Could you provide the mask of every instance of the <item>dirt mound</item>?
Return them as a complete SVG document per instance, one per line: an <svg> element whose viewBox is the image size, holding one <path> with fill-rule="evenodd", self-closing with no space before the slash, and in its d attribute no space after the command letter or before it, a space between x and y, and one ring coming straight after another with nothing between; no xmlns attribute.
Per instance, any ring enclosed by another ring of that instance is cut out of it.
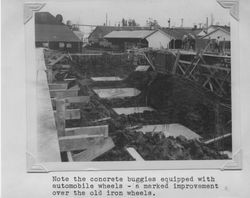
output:
<svg viewBox="0 0 250 198"><path fill-rule="evenodd" d="M176 138L172 137L165 137L163 133L148 133L144 134L140 132L119 131L112 137L116 145L115 151L110 151L105 154L100 159L112 159L115 153L124 151L124 147L132 147L146 160L198 160L221 159L225 159L229 158L225 155L222 155L215 150L208 147L204 144L196 140L188 140L184 137L180 136ZM128 160L128 158L125 154L123 158L120 154L119 154L119 159L124 158L123 160Z"/></svg>
<svg viewBox="0 0 250 198"><path fill-rule="evenodd" d="M198 133L205 138L213 138L216 134L216 124L218 120L216 120L216 111L219 112L219 116L221 128L232 118L230 112L225 111L222 109L216 109L220 103L220 99L217 96L191 81L177 76L169 75L158 75L148 88L147 91L148 104L158 110L168 112L168 117L174 122L182 124L186 126L192 130Z"/></svg>

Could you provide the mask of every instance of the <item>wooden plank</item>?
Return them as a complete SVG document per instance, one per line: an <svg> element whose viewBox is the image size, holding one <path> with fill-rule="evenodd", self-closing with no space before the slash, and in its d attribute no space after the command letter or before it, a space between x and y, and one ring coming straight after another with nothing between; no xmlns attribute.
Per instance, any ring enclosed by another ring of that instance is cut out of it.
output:
<svg viewBox="0 0 250 198"><path fill-rule="evenodd" d="M108 137L108 125L103 125L99 126L95 126L83 127L67 128L66 127L65 132L66 136L79 135L99 135L104 137Z"/></svg>
<svg viewBox="0 0 250 198"><path fill-rule="evenodd" d="M176 59L172 70L172 74L175 74L176 72L176 71L180 57L180 51L178 50L176 57Z"/></svg>
<svg viewBox="0 0 250 198"><path fill-rule="evenodd" d="M72 156L73 161L90 161L98 157L111 149L115 146L112 139L109 137L107 138L105 138L104 141L103 141L98 144L94 144L89 147L85 150L77 154L73 155Z"/></svg>
<svg viewBox="0 0 250 198"><path fill-rule="evenodd" d="M67 120L80 119L81 118L80 109L67 109L65 112L65 120ZM56 118L56 115L57 111L54 111L54 112Z"/></svg>
<svg viewBox="0 0 250 198"><path fill-rule="evenodd" d="M203 64L199 64L199 66L212 69L216 69L226 71L231 71L231 69L229 68L219 66L209 65ZM191 64L191 62L189 61L179 60L179 63L186 64Z"/></svg>
<svg viewBox="0 0 250 198"><path fill-rule="evenodd" d="M111 117L104 117L106 118L97 119L99 120L94 120L93 123L99 122L106 121L111 119Z"/></svg>
<svg viewBox="0 0 250 198"><path fill-rule="evenodd" d="M52 66L54 65L60 61L65 57L67 56L64 54L63 54L61 55L55 60L53 60L47 65Z"/></svg>
<svg viewBox="0 0 250 198"><path fill-rule="evenodd" d="M229 134L225 134L221 136L208 140L203 143L208 144L209 144L223 139L232 135L231 133L227 133Z"/></svg>
<svg viewBox="0 0 250 198"><path fill-rule="evenodd" d="M64 81L67 82L73 81L77 79L75 78L65 78Z"/></svg>
<svg viewBox="0 0 250 198"><path fill-rule="evenodd" d="M66 97L65 100L66 104L65 105L67 106L71 103L82 103L86 104L89 103L90 99L90 97L88 96L76 96L74 97ZM56 98L51 98L52 107L55 108L56 106Z"/></svg>
<svg viewBox="0 0 250 198"><path fill-rule="evenodd" d="M58 84L52 83L54 84L50 84L48 85L50 90L58 90L63 89L63 90L67 89L68 84L66 83L62 83Z"/></svg>
<svg viewBox="0 0 250 198"><path fill-rule="evenodd" d="M72 154L69 150L67 153L67 157L69 162L73 162L74 161L72 155Z"/></svg>
<svg viewBox="0 0 250 198"><path fill-rule="evenodd" d="M82 118L81 117L80 109L67 109L66 111L65 118L67 120L78 119Z"/></svg>
<svg viewBox="0 0 250 198"><path fill-rule="evenodd" d="M52 67L51 66L47 66L47 71L46 69L47 74L47 78L49 83L52 83L53 81L53 76Z"/></svg>
<svg viewBox="0 0 250 198"><path fill-rule="evenodd" d="M131 156L137 161L144 161L144 160L141 156L134 148L130 147L126 148L126 149Z"/></svg>
<svg viewBox="0 0 250 198"><path fill-rule="evenodd" d="M69 97L65 98L66 102L69 103L89 103L90 99L90 96L78 96L74 97Z"/></svg>
<svg viewBox="0 0 250 198"><path fill-rule="evenodd" d="M73 97L78 96L78 91L81 89L77 88L76 89L72 89L60 90L61 89L54 90L50 90L50 94L51 98L60 98Z"/></svg>
<svg viewBox="0 0 250 198"><path fill-rule="evenodd" d="M56 109L56 114L55 119L56 117L56 124L58 135L59 137L64 136L65 136L65 100L63 99L59 99L56 101L56 105L57 111Z"/></svg>
<svg viewBox="0 0 250 198"><path fill-rule="evenodd" d="M99 135L90 135L92 136L86 135L75 135L73 136L69 136L59 137L59 142L60 150L61 152L66 151L83 150L88 148L93 145L101 144L104 140L105 138Z"/></svg>

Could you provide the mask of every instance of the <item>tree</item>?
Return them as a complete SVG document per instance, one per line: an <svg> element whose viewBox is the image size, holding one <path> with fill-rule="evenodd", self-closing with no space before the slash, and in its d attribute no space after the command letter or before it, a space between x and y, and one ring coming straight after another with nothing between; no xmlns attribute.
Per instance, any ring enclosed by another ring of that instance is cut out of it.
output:
<svg viewBox="0 0 250 198"><path fill-rule="evenodd" d="M61 14L57 14L56 16L56 20L61 23L63 22L63 18Z"/></svg>
<svg viewBox="0 0 250 198"><path fill-rule="evenodd" d="M123 17L122 20L122 24L123 28L125 26L127 26L127 22Z"/></svg>
<svg viewBox="0 0 250 198"><path fill-rule="evenodd" d="M135 19L131 19L125 20L123 17L121 23L123 27L128 26L132 27L137 26L138 26L140 25L136 23Z"/></svg>
<svg viewBox="0 0 250 198"><path fill-rule="evenodd" d="M72 22L69 20L67 20L66 24L71 30L72 28Z"/></svg>
<svg viewBox="0 0 250 198"><path fill-rule="evenodd" d="M151 18L147 18L149 19L146 21L146 25L151 28L154 29L156 29L160 27L160 25L159 25L157 20Z"/></svg>

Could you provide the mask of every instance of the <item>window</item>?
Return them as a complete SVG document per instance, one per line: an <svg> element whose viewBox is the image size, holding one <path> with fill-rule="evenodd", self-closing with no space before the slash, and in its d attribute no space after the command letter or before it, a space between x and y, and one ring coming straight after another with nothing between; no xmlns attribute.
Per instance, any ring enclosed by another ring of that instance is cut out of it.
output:
<svg viewBox="0 0 250 198"><path fill-rule="evenodd" d="M65 46L66 45L62 42L59 43L59 48L64 48Z"/></svg>
<svg viewBox="0 0 250 198"><path fill-rule="evenodd" d="M49 43L42 43L42 46L45 47L49 47Z"/></svg>
<svg viewBox="0 0 250 198"><path fill-rule="evenodd" d="M67 43L66 47L68 48L72 48L72 44L71 43Z"/></svg>

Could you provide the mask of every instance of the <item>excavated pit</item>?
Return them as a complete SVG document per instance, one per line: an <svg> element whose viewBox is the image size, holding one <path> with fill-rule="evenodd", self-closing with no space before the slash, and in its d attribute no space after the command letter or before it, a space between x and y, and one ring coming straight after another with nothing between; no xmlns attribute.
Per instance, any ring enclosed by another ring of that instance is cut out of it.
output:
<svg viewBox="0 0 250 198"><path fill-rule="evenodd" d="M79 108L81 112L81 119L77 120L66 120L66 128L85 126L96 126L106 124L109 126L109 135L115 143L115 147L101 156L95 159L95 161L129 161L134 160L125 149L132 146L146 160L175 160L206 159L226 159L227 156L219 153L223 148L218 149L217 145L207 146L200 140L206 140L215 137L216 133L215 119L216 119L215 111L216 105L221 99L190 81L173 75L157 73L151 70L140 71L123 59L119 60L116 56L115 61L108 64L101 65L102 58L77 61L82 66L72 70L72 73L77 73L75 83L80 86L79 95L90 95L90 101L87 105L77 104L72 104L67 108ZM226 126L226 122L230 119L231 113L220 109L220 127L225 131L230 130L230 126ZM169 126L174 123L178 123L178 127L169 131ZM89 81L87 87L79 82L84 79ZM230 142L228 140L227 149L230 150Z"/></svg>

